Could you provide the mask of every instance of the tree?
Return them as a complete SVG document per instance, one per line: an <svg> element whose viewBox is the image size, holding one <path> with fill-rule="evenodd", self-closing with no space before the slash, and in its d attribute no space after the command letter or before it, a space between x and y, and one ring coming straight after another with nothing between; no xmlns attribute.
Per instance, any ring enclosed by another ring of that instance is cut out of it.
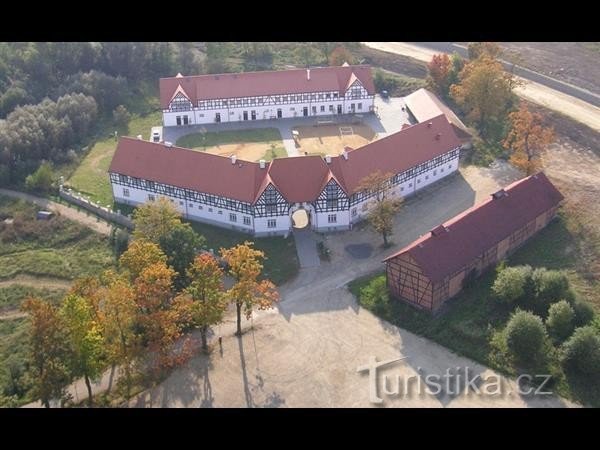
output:
<svg viewBox="0 0 600 450"><path fill-rule="evenodd" d="M543 322L541 318L529 312L517 309L512 315L505 329L506 344L509 350L519 363L526 365L533 363L539 360L542 355L542 349L546 341L547 335Z"/></svg>
<svg viewBox="0 0 600 450"><path fill-rule="evenodd" d="M320 56L318 51L314 48L313 43L309 42L299 43L295 51L298 58L304 66L309 67L309 66L318 64L321 60Z"/></svg>
<svg viewBox="0 0 600 450"><path fill-rule="evenodd" d="M166 263L167 259L166 256L157 244L141 239L132 242L127 249L121 256L119 260L119 264L121 268L128 276L131 281L133 281L139 277L143 270L152 265L159 263Z"/></svg>
<svg viewBox="0 0 600 450"><path fill-rule="evenodd" d="M600 374L600 338L597 331L591 326L584 326L576 329L571 337L563 344L562 351L562 362L564 369L585 376L587 376L596 381Z"/></svg>
<svg viewBox="0 0 600 450"><path fill-rule="evenodd" d="M140 353L140 337L136 332L137 317L138 311L131 285L126 278L108 270L103 276L103 286L101 295L102 301L99 313L99 320L104 338L106 355L113 367L118 365L125 373L126 398L129 396L132 380L132 365L135 359Z"/></svg>
<svg viewBox="0 0 600 450"><path fill-rule="evenodd" d="M46 408L50 408L50 400L54 398L65 398L66 386L70 381L69 371L66 362L69 356L69 350L67 345L66 330L56 307L43 300L35 298L29 298L22 304L22 309L29 314L30 320L29 342L30 346L30 370L34 393Z"/></svg>
<svg viewBox="0 0 600 450"><path fill-rule="evenodd" d="M113 120L116 126L122 129L127 129L129 122L131 119L131 115L128 111L126 107L122 105L118 105L113 112Z"/></svg>
<svg viewBox="0 0 600 450"><path fill-rule="evenodd" d="M454 84L459 83L459 75L463 68L465 63L461 56L456 52L454 52L451 57L451 68L447 78L448 85L448 89ZM447 91L447 98L449 94L449 90Z"/></svg>
<svg viewBox="0 0 600 450"><path fill-rule="evenodd" d="M450 93L452 98L466 113L469 119L476 121L482 136L487 137L489 127L492 121L502 119L513 99L513 89L517 84L515 78L503 70L501 63L486 55L480 57L466 64L459 75L459 82L451 86Z"/></svg>
<svg viewBox="0 0 600 450"><path fill-rule="evenodd" d="M54 180L54 174L52 166L49 162L43 162L35 172L26 178L26 188L29 190L44 193L49 191L52 187Z"/></svg>
<svg viewBox="0 0 600 450"><path fill-rule="evenodd" d="M85 298L75 295L68 295L63 300L59 312L65 325L68 343L70 350L69 366L71 375L75 377L83 376L88 392L88 402L90 408L94 404L90 379L95 379L102 373L104 354L104 340L92 306Z"/></svg>
<svg viewBox="0 0 600 450"><path fill-rule="evenodd" d="M579 300L581 301L576 301L572 304L575 314L575 324L579 327L584 326L590 323L594 318L594 311L592 307L587 302Z"/></svg>
<svg viewBox="0 0 600 450"><path fill-rule="evenodd" d="M495 59L500 57L502 53L502 49L497 43L493 42L472 42L468 44L468 56L470 60L475 60L484 55Z"/></svg>
<svg viewBox="0 0 600 450"><path fill-rule="evenodd" d="M354 64L355 59L352 53L345 47L340 45L334 49L331 53L329 57L329 66L340 66L345 63Z"/></svg>
<svg viewBox="0 0 600 450"><path fill-rule="evenodd" d="M564 300L558 302L551 305L548 312L548 317L546 320L546 326L551 335L553 335L557 340L562 341L572 334L575 326L575 314L574 310L568 302Z"/></svg>
<svg viewBox="0 0 600 450"><path fill-rule="evenodd" d="M161 237L167 234L181 223L179 211L176 208L167 198L161 197L156 201L147 203L136 208L133 214L133 221L135 228L133 234L134 239L138 239L143 238L154 243L158 243Z"/></svg>
<svg viewBox="0 0 600 450"><path fill-rule="evenodd" d="M444 53L442 54L437 54L433 55L432 60L427 64L428 71L427 84L429 88L444 98L448 96L450 85L450 76L452 68L452 63L450 57Z"/></svg>
<svg viewBox="0 0 600 450"><path fill-rule="evenodd" d="M541 314L546 314L550 305L555 302L561 299L567 299L571 297L569 281L565 273L561 271L551 270L544 268L536 268L532 275L532 279L535 286L535 309Z"/></svg>
<svg viewBox="0 0 600 450"><path fill-rule="evenodd" d="M224 271L219 265L218 261L211 255L206 253L197 256L194 260L188 271L189 286L184 290L184 295L189 297L192 301L190 308L192 324L200 328L203 350L208 352L207 334L210 326L220 323L223 319L223 315L227 307L227 302L223 282Z"/></svg>
<svg viewBox="0 0 600 450"><path fill-rule="evenodd" d="M530 265L524 266L508 267L499 272L492 287L492 292L497 299L504 303L511 304L524 299L532 290L527 288L530 287L533 270Z"/></svg>
<svg viewBox="0 0 600 450"><path fill-rule="evenodd" d="M360 182L356 192L365 192L367 197L372 197L371 203L373 204L368 214L368 220L375 232L382 235L385 247L389 247L388 237L393 234L394 216L401 208L401 199L388 199L388 192L390 188L389 181L393 174L389 173L383 174L379 170L364 177Z"/></svg>
<svg viewBox="0 0 600 450"><path fill-rule="evenodd" d="M235 283L228 292L228 296L236 306L237 320L237 328L236 335L241 337L241 312L243 307L247 320L251 317L254 308L263 310L272 308L279 299L275 286L270 280L258 280L263 268L264 253L253 248L251 242L246 241L229 249L221 249L220 252L222 257L228 265L228 274L234 278Z"/></svg>
<svg viewBox="0 0 600 450"><path fill-rule="evenodd" d="M510 160L518 168L525 171L527 175L531 175L537 171L541 165L541 157L546 149L555 139L555 134L553 128L543 126L543 117L538 113L534 113L530 112L525 103L521 102L519 110L513 112L509 114L510 130L506 138L503 143L504 147L511 152Z"/></svg>
<svg viewBox="0 0 600 450"><path fill-rule="evenodd" d="M177 291L186 287L188 283L187 271L200 249L204 246L205 242L204 237L196 233L188 223L181 223L160 238L159 243L162 250L165 254L167 258L167 263L175 270L176 274L174 285Z"/></svg>

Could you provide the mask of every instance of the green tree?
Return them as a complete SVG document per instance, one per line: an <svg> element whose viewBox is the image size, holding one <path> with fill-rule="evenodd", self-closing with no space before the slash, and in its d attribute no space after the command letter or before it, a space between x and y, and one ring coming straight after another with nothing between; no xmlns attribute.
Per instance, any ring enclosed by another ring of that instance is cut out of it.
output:
<svg viewBox="0 0 600 450"><path fill-rule="evenodd" d="M561 271L551 270L544 268L536 268L532 275L532 279L535 286L535 309L541 314L546 314L550 305L558 300L571 298L569 281L565 273Z"/></svg>
<svg viewBox="0 0 600 450"><path fill-rule="evenodd" d="M589 377L595 381L600 377L600 338L596 329L590 326L584 326L576 329L570 338L563 344L562 351L562 364L566 371Z"/></svg>
<svg viewBox="0 0 600 450"><path fill-rule="evenodd" d="M576 301L572 304L575 314L575 323L577 327L585 326L590 323L594 318L594 311L592 307L587 302L579 300L580 301Z"/></svg>
<svg viewBox="0 0 600 450"><path fill-rule="evenodd" d="M512 304L525 299L526 295L532 291L527 287L531 284L531 280L533 269L529 266L518 266L514 267L507 267L499 272L492 286L492 292L497 299L504 303Z"/></svg>
<svg viewBox="0 0 600 450"><path fill-rule="evenodd" d="M161 236L159 243L162 250L167 258L167 263L175 270L176 274L174 285L177 291L186 287L189 281L187 271L196 256L205 243L204 237L196 233L188 223L181 223L173 228L165 235Z"/></svg>
<svg viewBox="0 0 600 450"><path fill-rule="evenodd" d="M49 162L43 162L35 172L26 178L26 188L32 191L44 193L50 191L52 187L54 180L54 174L52 166Z"/></svg>
<svg viewBox="0 0 600 450"><path fill-rule="evenodd" d="M125 106L119 105L113 110L113 120L116 126L121 129L126 130L131 119L131 115Z"/></svg>
<svg viewBox="0 0 600 450"><path fill-rule="evenodd" d="M541 318L529 312L517 309L512 315L505 329L506 344L510 352L520 364L526 365L530 365L540 360L543 348L547 338L547 333Z"/></svg>
<svg viewBox="0 0 600 450"><path fill-rule="evenodd" d="M551 305L548 312L548 317L546 320L546 326L550 334L559 341L562 341L571 335L575 327L575 313L569 302L562 300Z"/></svg>
<svg viewBox="0 0 600 450"><path fill-rule="evenodd" d="M94 311L92 306L85 298L74 295L69 295L64 298L60 308L60 314L65 325L67 334L67 340L70 350L69 364L71 375L75 377L83 376L88 392L88 406L93 407L93 397L90 379L94 379L101 375L104 361L104 339Z"/></svg>
<svg viewBox="0 0 600 450"><path fill-rule="evenodd" d="M136 208L133 214L133 222L135 228L133 234L133 239L145 239L154 243L159 243L161 237L166 235L174 228L181 224L180 213L172 203L166 197L160 197L157 201L147 203Z"/></svg>
<svg viewBox="0 0 600 450"><path fill-rule="evenodd" d="M127 250L120 256L119 265L123 273L127 275L130 281L135 281L146 268L154 264L161 263L166 263L166 256L157 244L142 239L131 242Z"/></svg>

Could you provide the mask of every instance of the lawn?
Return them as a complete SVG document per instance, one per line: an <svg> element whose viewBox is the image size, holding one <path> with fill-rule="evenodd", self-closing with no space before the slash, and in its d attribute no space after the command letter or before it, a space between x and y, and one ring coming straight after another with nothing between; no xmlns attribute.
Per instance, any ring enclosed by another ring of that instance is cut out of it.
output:
<svg viewBox="0 0 600 450"><path fill-rule="evenodd" d="M278 285L290 280L298 273L299 267L294 239L291 236L286 239L282 237L270 237L258 238L242 233L217 227L211 225L195 222L189 222L195 231L203 235L207 241L207 247L217 253L220 248L227 248L246 241L254 242L256 248L264 252L266 257L264 264L264 276Z"/></svg>
<svg viewBox="0 0 600 450"><path fill-rule="evenodd" d="M269 161L273 159L287 156L279 130L275 128L265 128L263 129L257 129L237 130L217 132L197 133L187 135L177 140L176 145L182 147L206 152L223 156L229 156L234 154L242 160L255 161L262 159Z"/></svg>
<svg viewBox="0 0 600 450"><path fill-rule="evenodd" d="M91 200L101 204L112 206L113 202L112 192L107 171L115 151L117 142L114 137L114 131L106 132L105 138L96 141L80 164L68 180L66 184L78 191L88 196ZM159 110L145 115L133 115L127 130L121 130L120 135L136 136L141 134L144 139L149 139L151 127L161 123L162 117Z"/></svg>
<svg viewBox="0 0 600 450"><path fill-rule="evenodd" d="M385 277L383 273L357 279L350 283L349 288L361 305L380 317L400 327L428 338L459 354L473 359L500 372L515 376L515 370L506 359L492 352L490 340L495 333L503 329L512 311L510 307L500 304L492 298L491 289L496 273L492 270L484 274L475 282L447 304L444 312L435 317L399 301L391 301L386 294L379 296L377 301L369 301L361 294L361 290L372 283L385 283ZM552 269L560 269L565 271L573 288L586 301L598 307L588 293L591 287L578 271L577 239L570 229L565 219L561 216L509 258L507 262L510 266L525 264ZM566 397L592 403L596 406L600 406L600 393L597 388L591 388L568 383L561 369L553 362L552 369L556 376L555 391Z"/></svg>

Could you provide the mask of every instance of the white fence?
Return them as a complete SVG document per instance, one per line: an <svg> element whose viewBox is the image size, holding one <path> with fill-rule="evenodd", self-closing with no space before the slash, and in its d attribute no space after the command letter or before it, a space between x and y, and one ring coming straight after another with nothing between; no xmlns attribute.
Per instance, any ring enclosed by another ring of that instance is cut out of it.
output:
<svg viewBox="0 0 600 450"><path fill-rule="evenodd" d="M121 225L130 229L134 228L133 222L129 217L122 214L118 211L114 211L110 208L99 205L84 197L78 193L70 189L61 186L59 192L59 196L69 202L87 210L108 221Z"/></svg>

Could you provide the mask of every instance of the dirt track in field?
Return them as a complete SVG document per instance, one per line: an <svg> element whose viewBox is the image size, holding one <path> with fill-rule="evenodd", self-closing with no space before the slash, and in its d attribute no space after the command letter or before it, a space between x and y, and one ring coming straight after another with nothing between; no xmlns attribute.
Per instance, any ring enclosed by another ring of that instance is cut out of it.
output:
<svg viewBox="0 0 600 450"><path fill-rule="evenodd" d="M362 146L378 138L376 134L368 125L338 124L333 125L329 125L298 127L293 128L299 133L299 144L298 150L302 155L305 151L310 154L319 154L324 155L328 154L333 156L341 154L346 146L350 147L354 149ZM349 129L351 126L353 134L340 134L340 127Z"/></svg>

